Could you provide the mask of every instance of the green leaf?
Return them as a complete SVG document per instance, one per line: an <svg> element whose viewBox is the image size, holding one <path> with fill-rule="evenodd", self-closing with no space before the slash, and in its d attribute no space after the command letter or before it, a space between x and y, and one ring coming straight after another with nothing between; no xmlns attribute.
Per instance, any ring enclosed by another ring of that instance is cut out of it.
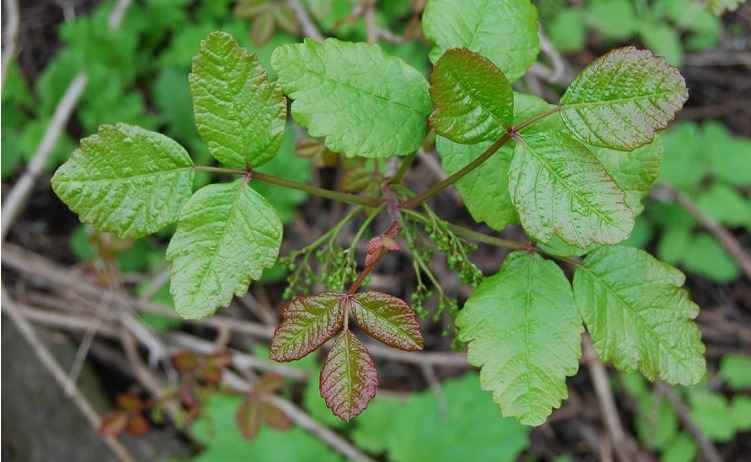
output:
<svg viewBox="0 0 751 462"><path fill-rule="evenodd" d="M358 418L352 436L357 446L375 454L386 452L382 459L394 462L452 462L465 460L513 462L529 444L529 428L521 425L514 419L499 417L497 408L492 402L488 393L481 390L477 373L468 373L460 378L447 380L441 384L442 395L438 395L431 390L410 394L407 400L390 397L378 397L373 400L367 411Z"/></svg>
<svg viewBox="0 0 751 462"><path fill-rule="evenodd" d="M539 41L537 33L537 9L527 0L430 0L427 4L422 18L425 37L436 46L429 56L434 63L448 49L465 47L490 59L512 82L522 76L536 59L539 52Z"/></svg>
<svg viewBox="0 0 751 462"><path fill-rule="evenodd" d="M239 296L245 295L251 279L260 279L263 269L273 266L277 257L282 237L282 225L275 211L265 198L249 187L242 178L229 183L209 185L196 192L181 212L176 232L167 248L167 259L172 262L171 273L171 292L179 315L187 319L199 319L211 314L220 306L228 306L234 293Z"/></svg>
<svg viewBox="0 0 751 462"><path fill-rule="evenodd" d="M580 343L583 327L575 304L571 287L563 272L555 263L545 260L540 255L524 252L513 252L507 257L498 273L486 279L468 300L456 320L460 340L469 342L468 360L473 366L481 367L481 381L483 389L493 391L494 399L505 416L514 416L524 425L541 425L555 408L567 397L566 377L576 374L581 353Z"/></svg>
<svg viewBox="0 0 751 462"><path fill-rule="evenodd" d="M719 16L727 11L735 11L743 2L743 0L708 0L708 7L711 12L716 15Z"/></svg>
<svg viewBox="0 0 751 462"><path fill-rule="evenodd" d="M272 65L286 94L294 100L291 109L294 119L308 130L309 135L325 138L325 143L331 150L349 156L376 157L380 158L411 153L420 147L426 132L426 119L432 109L427 82L419 72L398 58L388 56L379 46L361 43L349 43L330 38L322 44L306 38L303 44L284 45L275 50L272 57Z"/></svg>
<svg viewBox="0 0 751 462"><path fill-rule="evenodd" d="M518 223L519 219L516 210L511 202L508 185L508 172L514 148L507 144L488 160L456 183L456 187L464 201L467 208L475 221L484 222L493 229L501 231L510 223ZM476 144L466 145L453 142L441 136L436 136L436 146L441 158L444 170L450 175L455 173L481 154L496 141L490 140ZM513 124L518 124L554 106L537 97L514 92L514 113ZM521 133L535 133L541 130L563 128L562 122L558 116L549 116L524 128Z"/></svg>
<svg viewBox="0 0 751 462"><path fill-rule="evenodd" d="M243 400L241 397L212 394L203 406L201 416L190 428L190 433L206 449L193 458L190 462L244 462L250 460L261 460L267 462L287 462L291 461L308 462L335 462L343 460L322 441L302 428L296 427L286 432L279 432L267 427L261 428L256 438L251 442L244 438L234 416Z"/></svg>
<svg viewBox="0 0 751 462"><path fill-rule="evenodd" d="M603 148L593 147L592 151L603 165L608 173L626 194L626 202L636 216L643 211L642 199L649 195L652 183L659 177L659 170L663 149L661 138L657 135L653 142L631 151L625 152Z"/></svg>
<svg viewBox="0 0 751 462"><path fill-rule="evenodd" d="M731 418L730 411L727 400L723 395L705 390L693 390L689 395L689 402L692 418L707 438L713 441L724 442L730 441L736 433L735 419Z"/></svg>
<svg viewBox="0 0 751 462"><path fill-rule="evenodd" d="M429 119L437 134L459 143L471 144L500 138L513 123L513 89L503 73L489 59L463 48L447 50L436 64L432 73L430 93L435 108Z"/></svg>
<svg viewBox="0 0 751 462"><path fill-rule="evenodd" d="M59 168L52 179L52 186L56 194L75 212L79 214L82 222L92 223L98 231L117 232L120 237L139 237L156 231L177 220L179 212L192 193L193 164L187 153L179 144L167 137L138 127L119 124L115 126L101 126L98 134L81 140L81 145L64 165Z"/></svg>
<svg viewBox="0 0 751 462"><path fill-rule="evenodd" d="M663 58L654 56L651 52L629 47L614 50L595 60L579 74L561 99L561 115L566 125L577 139L591 145L621 150L631 150L649 143L653 140L655 131L664 128L686 101L688 94L684 80L678 70L668 65Z"/></svg>
<svg viewBox="0 0 751 462"><path fill-rule="evenodd" d="M594 243L605 244L615 244L627 238L634 224L633 213L625 201L625 195L595 156L583 145L561 132L544 132L527 136L517 144L509 170L509 188L511 199L518 212L524 229L535 239L546 242L555 234L567 243L583 249Z"/></svg>
<svg viewBox="0 0 751 462"><path fill-rule="evenodd" d="M277 83L268 83L267 73L261 66L256 55L250 55L230 36L223 32L213 32L202 42L199 55L194 59L190 82L194 103L195 119L199 134L206 141L213 156L222 163L235 168L257 167L265 163L275 156L282 142L286 120L286 102Z"/></svg>
<svg viewBox="0 0 751 462"><path fill-rule="evenodd" d="M660 21L654 21L650 22L643 22L639 31L639 35L644 45L656 54L654 55L663 56L670 65L680 68L683 63L683 47L678 30L673 26L667 23Z"/></svg>
<svg viewBox="0 0 751 462"><path fill-rule="evenodd" d="M706 366L703 354L705 350L698 327L692 320L697 316L699 309L690 299L687 292L681 288L686 278L681 272L638 249L622 246L600 248L590 253L575 272L574 281L575 298L599 357L604 361L612 361L618 369L627 372L641 371L649 380L659 377L668 383L690 385L698 383L704 375Z"/></svg>
<svg viewBox="0 0 751 462"><path fill-rule="evenodd" d="M411 308L401 299L382 292L374 291L369 291L356 294L351 307L353 316L359 325L366 333L387 345L406 351L421 350L423 346L423 338L420 332L420 327Z"/></svg>
<svg viewBox="0 0 751 462"><path fill-rule="evenodd" d="M751 228L751 200L744 197L741 191L733 187L720 182L714 182L710 187L701 190L696 198L696 204L711 218L721 223L734 227L740 227L745 226Z"/></svg>
<svg viewBox="0 0 751 462"><path fill-rule="evenodd" d="M727 354L722 357L719 373L728 385L730 387L737 390L751 388L751 356L736 354Z"/></svg>
<svg viewBox="0 0 751 462"><path fill-rule="evenodd" d="M705 232L700 232L695 235L689 247L689 249L682 263L687 270L704 276L716 282L727 283L736 280L740 275L740 271L735 261L715 237Z"/></svg>
<svg viewBox="0 0 751 462"><path fill-rule="evenodd" d="M751 397L741 394L734 396L730 405L730 415L736 428L737 432L743 431L744 432L751 430Z"/></svg>
<svg viewBox="0 0 751 462"><path fill-rule="evenodd" d="M693 237L693 231L691 226L676 225L667 227L663 229L657 249L656 254L660 260L670 264L678 264L683 261L688 254L692 251L691 248Z"/></svg>
<svg viewBox="0 0 751 462"><path fill-rule="evenodd" d="M681 433L666 446L661 455L660 462L694 462L698 453L698 448L692 437L685 433Z"/></svg>
<svg viewBox="0 0 751 462"><path fill-rule="evenodd" d="M320 378L321 395L334 414L347 421L356 416L365 409L370 401L375 395L378 384L377 372L372 357L366 347L348 330L337 337L322 367Z"/></svg>
<svg viewBox="0 0 751 462"><path fill-rule="evenodd" d="M321 346L342 328L344 320L344 304L348 299L346 295L332 292L327 292L321 294L296 298L285 305L282 311L283 321L277 328L272 339L270 349L270 358L278 361L290 361L300 359Z"/></svg>
<svg viewBox="0 0 751 462"><path fill-rule="evenodd" d="M606 40L611 42L626 40L635 35L639 28L640 20L635 10L634 4L629 0L590 0L586 2L586 13L585 17L588 23Z"/></svg>
<svg viewBox="0 0 751 462"><path fill-rule="evenodd" d="M586 38L587 28L584 22L584 15L581 9L560 9L546 24L546 31L555 48L562 53L569 53L581 51L584 47Z"/></svg>
<svg viewBox="0 0 751 462"><path fill-rule="evenodd" d="M703 136L696 124L687 122L679 122L663 133L662 138L664 147L663 160L660 166L660 176L657 182L668 183L679 188L689 188L699 183L706 173L707 167L707 160L702 145Z"/></svg>

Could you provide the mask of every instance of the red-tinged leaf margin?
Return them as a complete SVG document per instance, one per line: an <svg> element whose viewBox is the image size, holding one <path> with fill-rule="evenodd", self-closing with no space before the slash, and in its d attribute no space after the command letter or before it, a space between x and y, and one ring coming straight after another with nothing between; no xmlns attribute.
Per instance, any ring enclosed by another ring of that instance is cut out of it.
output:
<svg viewBox="0 0 751 462"><path fill-rule="evenodd" d="M404 300L380 291L366 291L354 295L355 302L351 307L351 311L359 326L370 336L389 346L407 351L423 350L424 341L414 312Z"/></svg>
<svg viewBox="0 0 751 462"><path fill-rule="evenodd" d="M270 345L270 358L277 361L291 361L299 359L316 350L327 341L342 328L344 320L344 301L349 300L348 296L333 292L326 292L321 294L296 298L285 305L282 311L283 321L276 329Z"/></svg>
<svg viewBox="0 0 751 462"><path fill-rule="evenodd" d="M223 370L221 367L205 364L201 369L199 373L199 378L203 380L208 383L215 384L221 383L223 375Z"/></svg>
<svg viewBox="0 0 751 462"><path fill-rule="evenodd" d="M172 359L173 366L179 371L186 371L194 369L198 366L199 358L195 353L187 351L181 351L173 356Z"/></svg>
<svg viewBox="0 0 751 462"><path fill-rule="evenodd" d="M128 432L133 436L137 437L141 437L147 434L150 429L150 425L147 419L143 415L139 414L131 414L128 419L126 427Z"/></svg>
<svg viewBox="0 0 751 462"><path fill-rule="evenodd" d="M277 407L272 403L268 401L262 401L258 404L261 406L261 412L263 416L263 419L268 426L273 429L279 431L286 431L290 429L292 425L291 421L285 412Z"/></svg>
<svg viewBox="0 0 751 462"><path fill-rule="evenodd" d="M108 436L117 436L125 430L129 416L127 412L120 410L115 410L104 415L100 423L99 430L100 434Z"/></svg>
<svg viewBox="0 0 751 462"><path fill-rule="evenodd" d="M134 395L125 393L123 394L119 394L116 398L117 406L121 409L128 411L141 411L145 406L144 402L138 397Z"/></svg>
<svg viewBox="0 0 751 462"><path fill-rule="evenodd" d="M233 359L231 351L222 350L224 351L217 351L208 355L206 358L205 363L208 365L214 366L222 368L230 367L233 363Z"/></svg>
<svg viewBox="0 0 751 462"><path fill-rule="evenodd" d="M237 423L243 437L251 442L256 437L260 429L261 421L261 408L258 401L249 397L242 402L237 411L236 416Z"/></svg>
<svg viewBox="0 0 751 462"><path fill-rule="evenodd" d="M377 371L372 357L365 346L350 331L344 331L335 341L323 365L320 376L320 387L321 395L334 414L343 419L348 421L363 411L376 393L378 382Z"/></svg>

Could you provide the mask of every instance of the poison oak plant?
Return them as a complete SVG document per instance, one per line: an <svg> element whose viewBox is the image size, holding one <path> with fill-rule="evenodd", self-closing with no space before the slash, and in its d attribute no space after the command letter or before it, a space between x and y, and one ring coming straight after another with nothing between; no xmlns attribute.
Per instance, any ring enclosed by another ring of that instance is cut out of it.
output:
<svg viewBox="0 0 751 462"><path fill-rule="evenodd" d="M292 299L283 309L283 319L271 343L271 357L282 362L302 358L336 336L321 371L320 392L335 414L347 420L361 412L375 394L378 378L371 354L349 328L352 317L365 333L392 347L417 351L424 345L413 310L402 300L384 293L359 289L386 253L401 251L395 238L402 234L413 254L419 283L414 300L418 306L429 294L422 277L441 290L427 266L437 246L465 283L478 287L461 311L447 301L461 340L469 343L469 363L481 368L481 387L492 392L503 413L529 425L540 425L567 395L566 377L577 373L582 331L588 330L599 356L621 370L676 384L696 384L705 372L704 350L694 318L699 310L682 288L684 274L640 250L622 245L658 172L662 147L654 132L664 128L688 97L683 77L663 59L631 47L613 50L584 68L556 105L513 91L510 82L522 76L539 54L535 7L527 0L430 0L422 17L425 36L433 43L431 84L419 72L375 45L331 39L280 46L271 61L279 80L270 84L255 55L248 55L227 33L213 32L202 44L190 77L197 128L212 154L224 167L195 166L182 146L162 135L124 124L100 127L99 133L86 139L51 180L55 191L83 221L126 238L142 236L177 221L177 229L166 252L171 265L171 292L179 315L193 319L205 317L247 291L248 284L276 262L284 230L272 205L248 184L253 181L269 182L355 205L355 210L317 241L288 257L292 297L318 279L331 290ZM381 159L404 156L396 174L357 194L326 190L261 173L257 169L277 154L287 119L285 96L292 100L291 117L343 158ZM519 222L532 244L508 241L443 222L424 202L454 183L473 218L496 230ZM449 178L416 195L402 181L428 131L428 119L437 136L436 144ZM390 217L391 225L369 242L366 261L358 275L353 246L344 250L334 243L339 230L360 210L369 215L356 240L380 213ZM484 278L468 258L470 239L513 249L496 274ZM196 170L238 175L238 180L191 189ZM323 275L311 274L310 254L325 262ZM558 263L575 268L572 285Z"/></svg>

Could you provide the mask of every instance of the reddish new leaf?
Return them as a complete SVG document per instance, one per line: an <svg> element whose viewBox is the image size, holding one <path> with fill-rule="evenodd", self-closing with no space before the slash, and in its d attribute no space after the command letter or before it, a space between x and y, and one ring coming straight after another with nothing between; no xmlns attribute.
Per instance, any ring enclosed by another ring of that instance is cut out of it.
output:
<svg viewBox="0 0 751 462"><path fill-rule="evenodd" d="M141 411L145 406L143 402L139 397L129 394L119 394L116 399L117 404L119 408L124 410L131 411Z"/></svg>
<svg viewBox="0 0 751 462"><path fill-rule="evenodd" d="M198 356L194 353L186 351L177 353L172 359L172 362L175 368L179 371L186 371L191 370L197 367L198 363Z"/></svg>
<svg viewBox="0 0 751 462"><path fill-rule="evenodd" d="M356 416L366 408L369 402L375 395L378 383L377 371L372 357L364 345L351 332L347 331L339 336L334 343L323 365L320 377L320 387L321 395L325 400L328 407L332 410L334 414L347 421Z"/></svg>
<svg viewBox="0 0 751 462"><path fill-rule="evenodd" d="M128 433L136 437L141 437L148 433L150 426L148 421L143 415L139 414L131 414L128 419L126 428L127 428Z"/></svg>
<svg viewBox="0 0 751 462"><path fill-rule="evenodd" d="M267 401L261 401L259 404L261 408L261 412L264 420L268 426L278 431L288 431L291 427L291 422L288 416L280 409L273 404Z"/></svg>
<svg viewBox="0 0 751 462"><path fill-rule="evenodd" d="M335 334L343 326L343 303L349 299L344 295L331 292L327 292L317 295L300 297L289 302L282 311L283 322L276 329L270 347L270 358L278 361L290 361L300 359L321 346Z"/></svg>
<svg viewBox="0 0 751 462"><path fill-rule="evenodd" d="M206 364L209 365L224 368L228 367L232 365L232 353L228 351L219 351L212 353L206 357Z"/></svg>
<svg viewBox="0 0 751 462"><path fill-rule="evenodd" d="M128 419L128 412L120 410L110 412L103 417L100 423L99 432L103 435L112 436L116 436L123 432L126 426Z"/></svg>
<svg viewBox="0 0 751 462"><path fill-rule="evenodd" d="M260 429L261 421L261 409L258 401L249 399L246 399L240 406L236 414L237 423L244 438L248 440L253 440L257 435Z"/></svg>
<svg viewBox="0 0 751 462"><path fill-rule="evenodd" d="M221 382L223 374L223 370L221 367L205 364L201 369L199 373L199 377L208 383L217 384Z"/></svg>
<svg viewBox="0 0 751 462"><path fill-rule="evenodd" d="M379 291L369 291L356 294L351 308L353 316L359 325L366 333L387 345L407 351L421 350L423 346L423 338L413 310L401 299Z"/></svg>
<svg viewBox="0 0 751 462"><path fill-rule="evenodd" d="M267 373L260 377L258 381L254 386L254 391L260 393L267 393L274 392L279 390L283 387L285 382L284 377L278 374L271 373Z"/></svg>

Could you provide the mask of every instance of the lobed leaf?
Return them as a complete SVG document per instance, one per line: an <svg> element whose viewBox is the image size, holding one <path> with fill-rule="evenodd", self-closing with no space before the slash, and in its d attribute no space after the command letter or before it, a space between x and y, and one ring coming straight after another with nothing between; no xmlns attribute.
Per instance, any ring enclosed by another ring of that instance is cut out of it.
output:
<svg viewBox="0 0 751 462"><path fill-rule="evenodd" d="M270 358L279 361L290 361L300 359L321 346L342 328L344 320L344 303L352 303L346 295L332 292L327 292L321 294L296 298L285 305L282 311L282 322L276 329L270 345Z"/></svg>
<svg viewBox="0 0 751 462"><path fill-rule="evenodd" d="M261 65L256 54L250 55L227 33L217 31L211 33L206 40L202 41L199 54L194 58L192 72L189 77L194 104L195 119L199 134L206 142L212 155L223 164L236 168L258 167L273 158L281 146L286 120L286 101L278 83L268 83L267 72Z"/></svg>
<svg viewBox="0 0 751 462"><path fill-rule="evenodd" d="M430 119L436 133L458 143L472 144L500 138L513 123L513 91L504 73L488 59L465 48L447 50L437 62L431 75L430 95L435 107Z"/></svg>
<svg viewBox="0 0 751 462"><path fill-rule="evenodd" d="M272 266L277 257L282 237L282 225L274 209L265 198L249 187L245 180L240 179L229 183L209 185L197 191L185 206L181 214L177 229L167 249L167 259L172 262L171 271L171 293L179 316L188 319L199 319L211 314L220 306L228 306L233 294L241 296L246 292L251 279L259 279L264 269Z"/></svg>
<svg viewBox="0 0 751 462"><path fill-rule="evenodd" d="M423 346L423 338L414 312L404 300L379 291L367 291L354 295L354 302L351 306L352 314L357 323L367 334L389 346L407 351L421 350Z"/></svg>
<svg viewBox="0 0 751 462"><path fill-rule="evenodd" d="M377 158L408 154L419 148L426 134L426 119L432 109L427 82L421 74L402 60L388 55L378 45L344 42L329 37L323 44L307 39L301 44L284 45L275 49L272 58L272 65L286 94L294 100L291 107L292 115L297 122L308 129L310 136L325 137L325 145L333 151L352 157L357 156Z"/></svg>
<svg viewBox="0 0 751 462"><path fill-rule="evenodd" d="M614 50L595 60L582 71L568 88L561 100L561 117L576 138L587 144L619 150L631 150L649 143L653 140L655 131L665 128L688 98L685 82L678 70L667 64L664 58L654 56L650 51L637 49L632 46Z"/></svg>
<svg viewBox="0 0 751 462"><path fill-rule="evenodd" d="M659 261L639 249L623 246L599 248L589 254L576 271L573 284L576 301L598 354L603 361L612 360L617 368L626 372L641 371L650 381L658 377L671 384L694 385L701 379L705 372L704 348L698 326L692 321L700 311L681 287L686 277L675 268Z"/></svg>
<svg viewBox="0 0 751 462"><path fill-rule="evenodd" d="M555 263L546 260L537 254L524 252L513 252L507 257L498 273L485 279L466 303L456 320L460 339L469 342L468 361L473 365L482 368L480 377L483 390L493 391L493 397L505 416L514 416L524 425L541 425L547 417L567 396L566 377L576 374L581 353L580 341L583 328L570 285L563 272Z"/></svg>
<svg viewBox="0 0 751 462"><path fill-rule="evenodd" d="M615 244L627 238L634 224L633 213L625 201L625 195L595 156L583 145L561 132L543 132L527 136L517 144L509 170L509 188L511 199L518 212L524 229L535 239L546 242L556 234L566 243L585 249L592 243Z"/></svg>
<svg viewBox="0 0 751 462"><path fill-rule="evenodd" d="M186 151L175 141L163 135L134 126L119 124L115 126L100 126L98 134L82 139L80 148L75 150L68 161L59 168L51 180L53 190L80 218L83 223L92 223L97 231L115 232L122 238L134 238L158 231L165 226L176 221L181 209L192 193L193 173L193 163Z"/></svg>
<svg viewBox="0 0 751 462"><path fill-rule="evenodd" d="M370 401L375 395L378 383L377 371L372 357L365 346L350 331L344 331L335 341L323 365L320 377L320 385L321 395L325 400L328 407L332 410L334 414L347 421L356 416L365 409Z"/></svg>
<svg viewBox="0 0 751 462"><path fill-rule="evenodd" d="M523 75L536 59L539 52L539 40L537 32L537 11L534 5L528 0L429 0L426 5L422 20L425 37L435 45L430 54L431 61L436 62L446 49L464 47L489 59L504 72L509 81L514 81Z"/></svg>

